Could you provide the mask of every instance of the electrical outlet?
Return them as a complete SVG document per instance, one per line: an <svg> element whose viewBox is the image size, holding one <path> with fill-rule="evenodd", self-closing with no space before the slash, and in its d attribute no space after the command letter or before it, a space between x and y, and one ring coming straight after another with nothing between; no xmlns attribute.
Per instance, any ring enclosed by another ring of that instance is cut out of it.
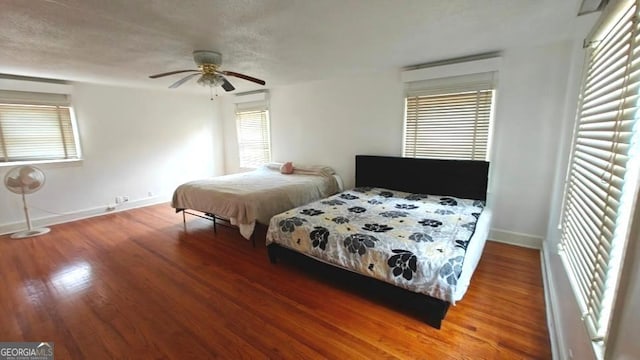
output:
<svg viewBox="0 0 640 360"><path fill-rule="evenodd" d="M122 196L116 196L115 198L115 202L116 204L120 204L124 202L124 201Z"/></svg>
<svg viewBox="0 0 640 360"><path fill-rule="evenodd" d="M129 197L127 196L123 196L123 198L122 196L123 202L128 202L129 201Z"/></svg>

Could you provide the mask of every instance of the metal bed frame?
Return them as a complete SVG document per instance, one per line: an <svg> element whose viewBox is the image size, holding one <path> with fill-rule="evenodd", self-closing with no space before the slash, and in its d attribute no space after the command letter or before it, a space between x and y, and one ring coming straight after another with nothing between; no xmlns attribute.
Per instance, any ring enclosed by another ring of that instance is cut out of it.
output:
<svg viewBox="0 0 640 360"><path fill-rule="evenodd" d="M216 215L212 213L199 213L191 212L196 210L180 209L176 209L176 213L182 212L184 232L188 231L187 230L185 213L194 216L214 222L213 224L214 233L217 233L217 226L218 220L222 221L219 224L226 227L237 229L238 227L231 224L230 220ZM255 229L250 238L253 247L255 248L256 244L255 235Z"/></svg>

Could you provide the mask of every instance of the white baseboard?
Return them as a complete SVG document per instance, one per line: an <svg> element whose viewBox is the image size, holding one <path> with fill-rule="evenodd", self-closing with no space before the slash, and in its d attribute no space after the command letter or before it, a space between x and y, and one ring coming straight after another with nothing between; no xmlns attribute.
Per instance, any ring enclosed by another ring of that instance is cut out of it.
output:
<svg viewBox="0 0 640 360"><path fill-rule="evenodd" d="M107 205L65 213L63 214L47 216L32 219L32 225L34 228L54 225L113 213L141 207L163 203L170 200L165 197L151 197L142 199L129 201L118 205L114 210L109 210ZM24 220L19 222L0 224L0 235L9 234L26 229L26 224Z"/></svg>
<svg viewBox="0 0 640 360"><path fill-rule="evenodd" d="M557 331L559 325L558 312L559 309L556 296L552 289L554 283L552 273L548 268L550 251L547 242L543 242L541 254L541 265L543 280L543 284L546 308L546 315L552 354L552 359L561 360L565 359L564 353L560 350L565 348L563 339L560 332Z"/></svg>
<svg viewBox="0 0 640 360"><path fill-rule="evenodd" d="M534 235L513 232L495 228L490 230L489 239L495 241L528 248L538 249L538 250L542 249L542 237Z"/></svg>

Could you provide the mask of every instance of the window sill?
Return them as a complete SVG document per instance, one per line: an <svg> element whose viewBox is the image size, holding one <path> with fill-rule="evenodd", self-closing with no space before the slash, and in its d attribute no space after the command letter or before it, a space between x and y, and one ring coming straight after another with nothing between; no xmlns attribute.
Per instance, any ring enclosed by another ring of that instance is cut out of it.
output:
<svg viewBox="0 0 640 360"><path fill-rule="evenodd" d="M44 165L45 168L66 167L73 166L77 166L82 165L83 159L65 159L61 160L45 160L29 161L7 162L0 162L0 168L6 167L10 167L26 165Z"/></svg>

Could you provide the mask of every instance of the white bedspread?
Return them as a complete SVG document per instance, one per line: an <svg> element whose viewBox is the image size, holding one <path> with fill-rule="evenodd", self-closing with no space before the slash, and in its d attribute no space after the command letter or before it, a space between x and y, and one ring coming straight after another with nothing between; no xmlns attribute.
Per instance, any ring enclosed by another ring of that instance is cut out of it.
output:
<svg viewBox="0 0 640 360"><path fill-rule="evenodd" d="M242 236L249 239L253 232L256 221L267 225L272 216L285 211L334 194L338 191L338 183L333 175L333 171L328 171L324 168L320 171L301 170L288 175L282 174L273 168L265 166L254 171L188 182L179 186L174 192L172 206L177 209L190 209L213 214L230 220L234 225L238 225Z"/></svg>

